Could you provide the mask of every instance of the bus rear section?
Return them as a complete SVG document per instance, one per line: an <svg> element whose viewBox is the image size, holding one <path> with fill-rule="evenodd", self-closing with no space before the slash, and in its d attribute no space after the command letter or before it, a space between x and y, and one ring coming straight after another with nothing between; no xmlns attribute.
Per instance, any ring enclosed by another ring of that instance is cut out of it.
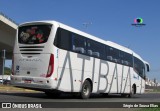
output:
<svg viewBox="0 0 160 111"><path fill-rule="evenodd" d="M55 62L53 42L53 38L54 37L50 37L52 30L52 25L50 24L27 24L20 26L18 30L17 37L15 44L13 57L12 64L12 70L11 83L15 86L21 87L38 90L48 90L53 89L57 86L57 82L56 80L57 76L54 69L55 69Z"/></svg>

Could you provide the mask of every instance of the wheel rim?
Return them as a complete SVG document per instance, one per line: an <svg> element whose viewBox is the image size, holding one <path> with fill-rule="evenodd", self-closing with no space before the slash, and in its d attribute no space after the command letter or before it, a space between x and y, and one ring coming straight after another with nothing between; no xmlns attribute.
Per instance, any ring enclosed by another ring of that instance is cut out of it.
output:
<svg viewBox="0 0 160 111"><path fill-rule="evenodd" d="M88 85L84 85L83 92L84 95L88 95L89 94L89 90Z"/></svg>
<svg viewBox="0 0 160 111"><path fill-rule="evenodd" d="M134 94L134 89L133 86L131 92L128 97L132 97Z"/></svg>
<svg viewBox="0 0 160 111"><path fill-rule="evenodd" d="M131 92L133 96L134 92L134 88L132 86L132 92Z"/></svg>

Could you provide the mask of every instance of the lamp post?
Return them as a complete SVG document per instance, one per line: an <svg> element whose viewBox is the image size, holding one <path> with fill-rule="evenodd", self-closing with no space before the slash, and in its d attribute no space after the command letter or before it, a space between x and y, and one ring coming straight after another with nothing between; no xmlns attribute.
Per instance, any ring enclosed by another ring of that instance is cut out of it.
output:
<svg viewBox="0 0 160 111"><path fill-rule="evenodd" d="M2 75L2 85L4 81L3 75L4 77L4 73L5 63L5 53L6 53L5 49L3 50L2 51L2 58L3 62Z"/></svg>

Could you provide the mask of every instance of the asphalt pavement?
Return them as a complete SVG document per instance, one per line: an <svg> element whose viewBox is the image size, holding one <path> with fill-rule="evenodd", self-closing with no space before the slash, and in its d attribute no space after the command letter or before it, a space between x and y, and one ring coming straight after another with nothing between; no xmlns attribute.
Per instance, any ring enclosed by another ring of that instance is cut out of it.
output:
<svg viewBox="0 0 160 111"><path fill-rule="evenodd" d="M137 110L137 107L136 109L132 108L120 108L120 107L109 109L111 108L94 108L97 105L103 103L108 104L112 104L113 106L111 107L118 106L120 103L121 105L126 104L132 104L136 102L138 103L141 102L150 102L148 103L155 102L160 102L160 93L147 93L140 95L136 95L132 98L122 97L119 95L112 95L104 96L100 94L95 94L91 95L90 99L86 99L86 100L81 99L77 96L69 94L62 94L60 97L56 98L51 98L46 96L43 92L29 93L21 93L15 92L17 93L13 93L7 92L9 93L3 92L1 92L0 95L0 102L3 103L14 103L16 104L26 102L33 103L31 102L38 103L36 104L43 102L41 103L49 104L53 105L54 103L59 104L59 108L49 108L35 109L33 110L36 111L51 111L49 110L56 111L76 111L74 110L81 111L117 111L118 108L118 111L124 111ZM23 110L24 111L29 111L34 109L24 109L17 108L15 109L0 109L0 111L19 111ZM94 106L93 108L89 108L83 108L83 105L85 105L85 107L88 105L89 106L90 104ZM73 107L77 104L81 104L80 107L81 108L75 108ZM63 106L67 106L65 105L71 105L66 108ZM62 106L63 108L60 107Z"/></svg>

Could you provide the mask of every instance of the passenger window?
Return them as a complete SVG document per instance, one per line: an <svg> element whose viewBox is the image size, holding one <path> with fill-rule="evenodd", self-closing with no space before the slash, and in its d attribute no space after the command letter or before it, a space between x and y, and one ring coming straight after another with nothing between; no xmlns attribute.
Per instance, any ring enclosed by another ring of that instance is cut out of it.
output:
<svg viewBox="0 0 160 111"><path fill-rule="evenodd" d="M88 38L87 43L87 54L94 57L98 58L105 59L105 45L102 44L92 40L89 40Z"/></svg>
<svg viewBox="0 0 160 111"><path fill-rule="evenodd" d="M107 60L114 62L119 63L120 59L119 61L119 50L116 49L112 47L108 46L106 48L107 56Z"/></svg>
<svg viewBox="0 0 160 111"><path fill-rule="evenodd" d="M107 60L112 61L113 59L113 48L108 46L106 46L106 51L107 55L106 53L107 56Z"/></svg>
<svg viewBox="0 0 160 111"><path fill-rule="evenodd" d="M54 45L62 49L69 50L71 50L71 41L70 32L66 30L59 28L57 31L56 36L54 41Z"/></svg>
<svg viewBox="0 0 160 111"><path fill-rule="evenodd" d="M145 77L144 68L144 63L140 60L138 58L134 57L134 69L138 74L140 76L143 78Z"/></svg>
<svg viewBox="0 0 160 111"><path fill-rule="evenodd" d="M72 34L72 50L75 52L82 53L82 54L86 53L86 49L85 51L86 47L86 41L84 37L76 34Z"/></svg>

